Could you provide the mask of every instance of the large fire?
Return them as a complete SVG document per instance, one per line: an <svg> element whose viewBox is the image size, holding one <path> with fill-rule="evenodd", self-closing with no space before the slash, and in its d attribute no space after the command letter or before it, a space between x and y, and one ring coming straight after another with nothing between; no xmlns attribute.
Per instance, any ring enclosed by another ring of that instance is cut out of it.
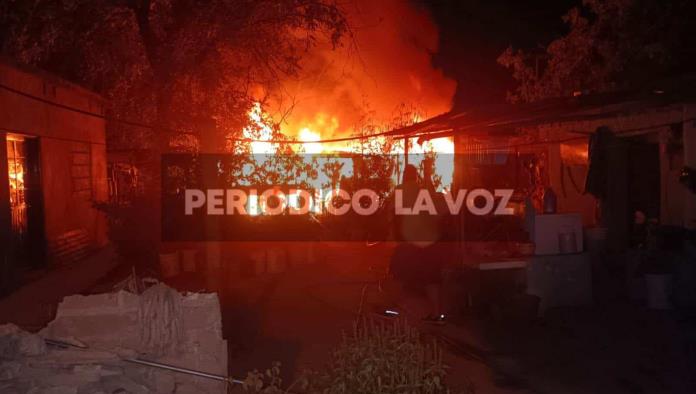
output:
<svg viewBox="0 0 696 394"><path fill-rule="evenodd" d="M248 112L249 124L243 130L243 137L250 140L250 149L252 154L258 154L265 157L276 152L278 140L284 140L291 144L293 150L300 154L345 153L363 154L359 144L354 144L355 141L325 142L324 134L331 134L339 124L337 118L324 115L317 116L318 121L299 130L296 135L292 135L286 129L280 128L280 136L274 133L273 120L271 116L264 112L260 103L256 102ZM434 172L442 178L442 187L446 189L450 187L452 180L454 144L450 138L438 138L419 143L412 137L409 151L410 163L418 166L424 158L424 154L430 152L436 153ZM389 152L368 152L370 153L403 155L405 151L402 139L400 144L395 144ZM378 136L376 137L367 137L367 139L375 138L382 146L386 137ZM324 158L318 158L321 165L328 160ZM345 168L346 172L350 173L353 169ZM413 118L413 122L420 121L420 118ZM398 183L398 174L394 174L395 179ZM331 120L327 124L326 119Z"/></svg>
<svg viewBox="0 0 696 394"><path fill-rule="evenodd" d="M248 126L243 129L243 137L254 141L250 143L251 152L255 154L270 154L274 153L273 143L261 141L269 141L273 139L273 130L271 124L265 116L260 103L256 102L248 112L249 122Z"/></svg>
<svg viewBox="0 0 696 394"><path fill-rule="evenodd" d="M276 91L259 88L258 99L264 98L264 106L256 102L249 112L249 126L244 129L243 137L257 141L251 143L251 152L259 154L272 154L278 145L267 141L282 139L293 139L304 143L292 143L293 151L311 154L338 152L347 153L364 153L364 145L352 141L322 143L318 141L362 135L383 131L415 123L450 110L456 86L455 82L443 75L442 71L433 67L432 55L438 51L438 31L430 16L423 8L402 0L360 0L346 5L345 12L352 28L352 41L338 48L320 44L302 57L300 75L284 80ZM414 137L408 151L417 156L412 159L417 162L419 153L436 152L440 157L436 170L443 178L443 184L451 180L451 163L441 163L452 158L454 147L451 138L441 138L418 144ZM404 149L402 140L388 152L368 152L370 153L403 154ZM384 139L377 139L378 145L383 145ZM273 123L278 123L278 129L271 127ZM274 117L269 114L284 114Z"/></svg>
<svg viewBox="0 0 696 394"><path fill-rule="evenodd" d="M306 127L299 132L298 139L301 141L317 141L321 140L321 135L317 132L316 132ZM321 153L326 151L321 143L304 143L302 144L304 152L310 154L314 154Z"/></svg>
<svg viewBox="0 0 696 394"><path fill-rule="evenodd" d="M337 152L349 152L360 153L348 141L324 143L319 142L332 137L323 138L324 135L333 136L339 125L337 117L330 117L324 114L318 114L317 122L303 127L294 135L281 127L281 132L290 142L294 139L303 143L294 145L302 148L296 151L308 154L313 154ZM251 152L255 154L271 154L275 152L274 143L264 141L275 141L271 117L264 112L260 103L256 101L248 113L249 125L243 129L243 137L250 140ZM432 152L449 154L454 153L454 145L451 139L446 137L429 140L421 144L411 141L415 145L411 146L410 152L416 154L428 152ZM380 153L404 153L403 145L396 147L394 151ZM374 137L383 142L384 137ZM414 122L421 120L417 118Z"/></svg>
<svg viewBox="0 0 696 394"><path fill-rule="evenodd" d="M336 49L329 43L319 43L303 55L298 76L283 79L275 90L259 87L255 95L259 100L264 99L264 110L276 116L283 134L296 140L311 141L346 137L361 134L366 128L378 127L383 130L403 125L405 117L417 121L450 111L457 83L446 77L441 70L433 66L433 54L438 53L439 35L437 27L426 10L409 1L397 0L358 0L344 3L344 11L351 27L352 36ZM351 151L350 144L344 143L305 144L305 151L309 153L332 151ZM454 150L450 140L442 139L429 143L436 152L450 153Z"/></svg>

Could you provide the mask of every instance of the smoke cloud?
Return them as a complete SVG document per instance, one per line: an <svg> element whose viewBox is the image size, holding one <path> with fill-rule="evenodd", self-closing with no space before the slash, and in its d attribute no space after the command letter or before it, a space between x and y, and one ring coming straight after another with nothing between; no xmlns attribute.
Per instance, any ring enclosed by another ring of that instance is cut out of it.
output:
<svg viewBox="0 0 696 394"><path fill-rule="evenodd" d="M456 82L444 76L442 71L433 67L431 62L432 56L438 49L438 30L427 11L405 0L355 0L346 9L353 33L352 41L335 50L328 45L315 48L302 60L302 70L299 77L287 80L283 87L283 103L275 102L276 110L293 102L294 108L281 127L288 135L301 136L303 129L309 129L325 138L345 136L353 133L355 126L361 124L367 114L379 122L386 122L394 117L399 106L404 104L417 109L427 118L449 111L456 88Z"/></svg>

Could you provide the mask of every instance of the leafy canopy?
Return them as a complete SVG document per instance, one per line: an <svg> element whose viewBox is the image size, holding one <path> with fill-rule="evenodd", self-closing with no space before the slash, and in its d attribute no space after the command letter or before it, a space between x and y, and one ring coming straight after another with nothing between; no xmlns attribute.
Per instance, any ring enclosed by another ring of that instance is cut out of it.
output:
<svg viewBox="0 0 696 394"><path fill-rule="evenodd" d="M667 76L694 71L690 58L693 54L689 38L696 32L693 22L696 8L693 1L685 0L668 1L654 0L583 0L582 6L571 9L563 18L569 29L567 34L553 41L539 51L514 50L511 46L499 56L498 62L511 70L518 85L514 91L508 93L508 99L513 102L530 102L545 98L568 96L578 91L604 92L627 89L638 89Z"/></svg>
<svg viewBox="0 0 696 394"><path fill-rule="evenodd" d="M247 112L257 91L268 92L283 78L297 73L301 56L321 38L338 45L349 29L340 7L331 0L34 0L4 2L0 7L0 40L3 52L25 63L36 65L101 93L109 101L111 113L118 117L156 123L159 127L155 131L126 129L110 133L111 142L142 147L142 142L163 140L190 144L189 136L200 137L200 120L214 121L216 128L224 133L239 132L247 121Z"/></svg>

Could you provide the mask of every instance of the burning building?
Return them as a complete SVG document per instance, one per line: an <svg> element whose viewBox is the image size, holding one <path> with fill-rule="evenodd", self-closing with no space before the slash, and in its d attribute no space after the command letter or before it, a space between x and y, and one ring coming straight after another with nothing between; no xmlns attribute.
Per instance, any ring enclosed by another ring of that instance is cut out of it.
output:
<svg viewBox="0 0 696 394"><path fill-rule="evenodd" d="M93 206L94 202L104 200L107 194L105 140L105 120L99 116L103 111L101 97L85 89L42 72L18 66L4 58L0 63L0 191L0 225L2 280L1 288L6 291L16 272L49 264L68 263L85 257L89 252L106 244L107 240L105 219Z"/></svg>

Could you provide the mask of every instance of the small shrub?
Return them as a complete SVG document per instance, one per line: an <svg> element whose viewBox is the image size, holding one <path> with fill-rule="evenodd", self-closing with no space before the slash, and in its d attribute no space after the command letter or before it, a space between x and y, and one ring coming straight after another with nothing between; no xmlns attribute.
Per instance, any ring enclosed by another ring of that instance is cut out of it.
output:
<svg viewBox="0 0 696 394"><path fill-rule="evenodd" d="M354 324L352 332L348 334L344 333L341 344L334 350L331 361L324 372L307 372L296 382L285 390L281 389L278 363L264 374L254 371L246 378L245 390L257 393L359 394L443 394L451 392L444 383L447 368L443 363L443 353L437 343L424 344L417 330L407 324L405 320L398 319L392 322L378 322L368 319L362 319ZM465 392L474 392L470 387Z"/></svg>
<svg viewBox="0 0 696 394"><path fill-rule="evenodd" d="M281 364L278 362L274 362L272 367L263 373L256 370L248 373L243 386L244 390L254 393L273 394L279 394L285 392L285 391L281 389L282 380L280 377L280 370Z"/></svg>
<svg viewBox="0 0 696 394"><path fill-rule="evenodd" d="M331 364L324 379L324 389L320 391L327 394L358 393L380 393L391 394L404 393L435 394L448 392L443 380L446 374L446 368L442 361L442 351L436 343L426 345L421 341L418 331L400 319L393 322L376 322L367 318L355 323L351 335L344 335L342 343L334 352Z"/></svg>

